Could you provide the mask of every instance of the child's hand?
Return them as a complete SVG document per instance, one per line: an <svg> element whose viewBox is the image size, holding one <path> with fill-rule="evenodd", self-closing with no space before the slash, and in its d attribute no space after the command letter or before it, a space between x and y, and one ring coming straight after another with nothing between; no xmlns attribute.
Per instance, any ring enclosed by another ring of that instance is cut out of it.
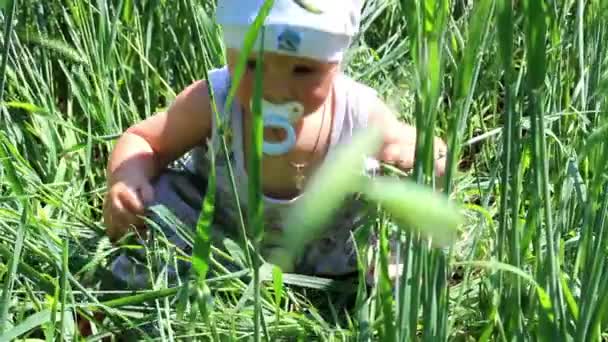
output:
<svg viewBox="0 0 608 342"><path fill-rule="evenodd" d="M114 242L122 238L131 227L138 229L144 228L142 216L144 213L146 204L152 202L154 198L154 191L152 186L148 180L143 177L132 177L115 181L110 187L104 203L104 222L106 226L106 233L112 242Z"/></svg>
<svg viewBox="0 0 608 342"><path fill-rule="evenodd" d="M414 167L416 150L416 128L399 121L388 106L379 99L375 99L375 103L371 104L372 110L369 114L370 123L375 125L380 128L383 133L384 139L383 146L379 152L378 158L385 163L394 165L403 171L408 172ZM440 178L445 176L447 147L444 141L435 136L434 145L434 161L435 175Z"/></svg>

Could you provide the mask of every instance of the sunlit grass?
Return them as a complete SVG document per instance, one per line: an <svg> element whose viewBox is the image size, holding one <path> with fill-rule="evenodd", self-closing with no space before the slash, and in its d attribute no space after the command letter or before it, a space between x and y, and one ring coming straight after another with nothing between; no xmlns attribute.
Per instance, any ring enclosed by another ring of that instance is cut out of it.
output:
<svg viewBox="0 0 608 342"><path fill-rule="evenodd" d="M105 188L105 163L114 139L133 122L167 106L178 91L224 61L220 36L212 21L212 3L187 0L155 3L126 0L108 2L0 0L0 37L0 223L0 341L17 338L70 339L76 334L76 314L89 317L103 311L107 317L93 328L93 340L130 328L140 334L149 334L148 323L156 324L162 340L266 337L271 340L286 336L325 340L469 340L558 340L597 341L606 336L608 279L606 243L608 132L607 110L608 86L608 3L600 0L555 2L526 0L432 1L367 0L363 32L349 55L345 72L376 88L401 117L418 127L417 164L411 179L380 178L378 184L351 173L348 166L327 166L333 173L342 171L346 184L332 192L338 202L346 191L367 192L371 205L382 204L365 228L379 233L381 247L376 253L376 286L366 287L362 278L334 280L284 273L254 257L262 227L248 231L252 242L244 249L239 241L211 247L205 239L214 198L206 198L206 213L187 239L194 247L195 274L186 275L177 286L168 284L162 260L175 261L191 258L159 237L152 245L142 247L152 252L149 266L156 279L153 288L139 292L108 293L100 290L112 256L120 250L105 239L99 213ZM442 136L449 146L447 175L439 181L432 176L434 134ZM406 268L402 276L391 283L388 279L388 238L398 237L397 251ZM303 223L321 222L325 217L312 200ZM357 236L362 268L368 257L364 237ZM245 266L243 270L224 270L221 262L227 259ZM429 243L428 236L453 242L440 249ZM445 227L461 222L456 236L444 235ZM320 177L319 187L340 184ZM253 182L251 193L254 203L260 185ZM251 159L250 170L260 163ZM126 244L123 249L143 248Z"/></svg>

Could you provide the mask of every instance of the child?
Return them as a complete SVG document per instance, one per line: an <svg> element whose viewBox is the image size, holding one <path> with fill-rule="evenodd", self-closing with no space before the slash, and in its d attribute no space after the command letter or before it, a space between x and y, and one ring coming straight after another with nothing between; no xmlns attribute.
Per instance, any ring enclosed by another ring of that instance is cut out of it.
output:
<svg viewBox="0 0 608 342"><path fill-rule="evenodd" d="M307 180L324 161L330 158L337 145L348 143L354 132L374 125L383 132L383 145L376 158L405 170L413 168L415 129L398 121L373 90L345 76L341 71L341 60L354 35L358 32L362 0L313 1L320 13L313 13L302 7L301 2L292 0L277 0L265 21L263 85L264 151L262 162L262 186L264 195L265 225L267 233L280 235L284 211L296 202L306 186ZM252 98L257 51L249 56L246 72L239 86L234 103L229 109L224 106L245 33L265 1L261 0L218 0L216 19L222 27L227 51L227 66L210 72L209 79L195 82L180 93L166 112L159 113L129 128L117 142L108 164L108 192L104 206L104 219L110 239L117 242L131 226L143 228L142 216L150 204L164 204L189 226L195 226L204 193L185 178L165 168L171 163L191 151L187 167L203 185L209 173L208 145L215 151L217 179L216 211L213 226L214 234L238 234L239 220L230 180L219 144L218 123L212 111L208 89L212 89L221 121L228 122L232 134L229 146L241 208L247 209L247 157L250 152L252 116L249 104ZM349 202L337 216L327 234L309 245L294 267L296 272L326 276L344 275L356 271L356 261L350 235L360 217L357 202ZM113 263L113 274L133 287L145 286L147 280L143 268L140 273L133 261L123 255ZM435 146L439 154L436 165L438 175L443 173L445 146L438 138ZM187 251L188 247L177 235L172 227L162 227L168 238ZM266 240L265 250L270 252L277 246Z"/></svg>

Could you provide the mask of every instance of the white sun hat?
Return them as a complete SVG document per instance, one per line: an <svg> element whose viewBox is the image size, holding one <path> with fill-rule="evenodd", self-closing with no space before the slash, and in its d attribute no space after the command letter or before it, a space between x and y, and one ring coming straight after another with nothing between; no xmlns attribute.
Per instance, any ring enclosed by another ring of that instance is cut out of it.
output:
<svg viewBox="0 0 608 342"><path fill-rule="evenodd" d="M273 6L265 20L264 43L264 50L266 51L314 59L329 62L340 62L353 37L359 30L363 0L275 0ZM218 0L215 18L222 28L226 47L240 49L249 26L253 23L265 0ZM254 51L260 47L260 34L255 45ZM309 11L305 6L315 10Z"/></svg>

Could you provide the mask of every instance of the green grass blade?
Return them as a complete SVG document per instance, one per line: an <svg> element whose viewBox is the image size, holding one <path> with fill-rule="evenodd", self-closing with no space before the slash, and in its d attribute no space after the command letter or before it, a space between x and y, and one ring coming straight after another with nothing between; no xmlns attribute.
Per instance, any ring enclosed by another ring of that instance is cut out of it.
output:
<svg viewBox="0 0 608 342"><path fill-rule="evenodd" d="M262 267L259 275L260 337L279 340L379 340L392 338L392 317L398 341L421 340L601 340L608 332L605 294L608 290L605 227L607 136L608 46L608 2L601 0L539 1L483 0L477 1L365 0L361 29L341 65L342 72L375 89L406 121L418 124L415 182L435 186L430 163L433 135L446 138L449 148L446 192L455 203L463 203L458 237L447 251L431 248L424 234L411 221L427 221L425 211L401 206L403 186L376 191L376 196L390 195L397 204L383 206L365 225L382 224L384 243L391 233L403 234L398 258L406 264L404 275L392 285L382 273L377 284L367 289L364 271L356 279L335 280L288 273L284 266L280 301L271 267ZM98 340L130 327L144 339L150 339L137 325L157 321L164 340L254 340L254 275L251 269L231 273L221 263L237 258L240 266L252 265L253 239L241 247L229 246L229 254L210 246L206 283L211 291L196 299L196 281L173 287L160 278L153 291L107 292L99 286L117 249L105 240L100 219L105 185L105 166L114 138L127 126L169 106L178 91L226 63L220 28L213 21L214 2L187 0L140 2L129 0L112 1L54 0L44 2L0 0L0 68L1 86L0 121L0 280L13 282L3 340L43 337L59 340L63 323L65 339L71 338L73 318L63 314L79 312L89 318L96 310L107 314L90 340ZM161 277L165 260L174 265L195 259L160 238L154 243L149 268ZM29 208L25 236L14 274L14 251L25 206ZM240 206L234 195L242 236L256 236ZM359 164L336 166L339 177L358 179ZM220 153L230 159L226 142L230 129L219 120ZM374 251L380 274L394 250ZM196 232L185 226L177 229L188 245L195 245ZM233 196L237 189L231 163L217 170L229 174ZM325 7L311 0L298 4L314 12ZM330 184L313 202L335 197ZM515 269L477 265L465 262L499 262ZM366 253L357 256L361 271L368 269ZM438 211L450 206L447 198L439 197ZM265 259L280 266L281 252ZM316 221L328 208L304 216ZM70 244L67 268L64 261L64 241ZM259 35L264 19L250 31ZM364 236L357 236L357 246L365 247ZM441 236L442 224L430 230ZM345 188L362 192L361 184ZM408 176L384 167L386 173ZM386 289L395 287L394 300ZM357 297L352 309L349 296ZM250 50L240 58L252 57Z"/></svg>
<svg viewBox="0 0 608 342"><path fill-rule="evenodd" d="M528 81L531 89L538 89L543 86L546 74L547 65L546 54L546 13L545 11L546 5L544 1L528 1L526 3L526 48L528 65L531 66L528 71Z"/></svg>
<svg viewBox="0 0 608 342"><path fill-rule="evenodd" d="M8 140L4 133L5 132L0 132L0 162L3 167L5 174L10 185L14 193L18 196L25 196L25 191L20 179L17 174L14 162L11 160L16 157L15 150L14 146Z"/></svg>
<svg viewBox="0 0 608 342"><path fill-rule="evenodd" d="M543 203L543 216L545 236L547 243L547 254L543 261L546 263L549 291L554 303L554 313L556 326L552 327L546 326L543 332L545 334L552 334L557 338L566 338L567 334L565 308L559 275L559 264L557 256L557 245L554 229L549 188L549 181L547 151L546 143L544 113L542 106L543 90L547 67L546 50L547 14L545 1L526 1L526 38L527 62L530 67L528 71L528 81L531 103L530 110L532 114L532 131L534 145L535 179L537 190L537 200Z"/></svg>
<svg viewBox="0 0 608 342"><path fill-rule="evenodd" d="M43 310L45 311L38 312L26 318L22 322L6 332L0 336L0 340L5 341L13 341L24 334L45 324L50 321L51 315L50 310Z"/></svg>
<svg viewBox="0 0 608 342"><path fill-rule="evenodd" d="M264 71L264 38L265 30L263 26L260 30L260 45L256 62L254 89L251 107L252 116L251 119L251 147L248 156L248 203L249 223L255 249L253 258L254 276L254 342L260 341L262 318L260 299L261 295L260 290L261 283L259 274L261 263L256 253L262 253L260 249L264 231L264 208L262 198L263 193L261 175L261 165L263 149L263 136L264 136L261 106L264 95L263 81Z"/></svg>
<svg viewBox="0 0 608 342"><path fill-rule="evenodd" d="M13 21L17 6L17 0L5 0L3 4L0 4L0 9L8 9L8 11L5 15L5 26L3 32L4 33L3 40L4 44L3 48L3 52L1 55L2 61L0 64L0 103L2 103L4 98L4 91L6 79L6 73L11 45L13 29Z"/></svg>
<svg viewBox="0 0 608 342"><path fill-rule="evenodd" d="M590 251L590 259L588 265L586 266L589 270L588 275L583 278L582 291L582 309L577 323L577 339L590 339L589 335L594 334L598 326L597 317L592 318L593 315L597 315L598 307L598 302L596 298L604 296L600 289L607 267L605 259L601 256L607 245L606 238L606 216L608 212L608 183L606 183L600 196L601 206L597 211L593 227L590 221L586 226L593 229L594 237L594 243ZM608 153L608 147L604 150Z"/></svg>
<svg viewBox="0 0 608 342"><path fill-rule="evenodd" d="M192 263L194 270L195 270L200 284L206 279L209 268L209 262L211 250L211 233L213 217L215 210L216 177L215 162L215 153L212 149L207 152L211 161L206 190L199 218L196 227L196 234L193 248Z"/></svg>
<svg viewBox="0 0 608 342"><path fill-rule="evenodd" d="M274 266L272 270L272 275L273 281L272 281L275 298L274 296L275 303L276 319L277 324L279 324L281 319L281 310L280 306L283 299L283 273L279 267Z"/></svg>
<svg viewBox="0 0 608 342"><path fill-rule="evenodd" d="M382 224L379 228L379 243L380 267L378 287L378 296L383 315L383 329L380 338L384 341L390 342L397 340L396 320L394 314L394 302L392 292L391 280L389 274L389 260L390 262L388 227L386 224Z"/></svg>
<svg viewBox="0 0 608 342"><path fill-rule="evenodd" d="M61 315L60 321L59 336L59 341L64 341L66 338L66 333L67 303L68 284L69 266L68 264L69 260L69 243L66 239L63 244L62 255L62 261L61 265L62 271L61 275L60 298L60 308L59 308Z"/></svg>
<svg viewBox="0 0 608 342"><path fill-rule="evenodd" d="M22 209L21 223L19 226L17 236L15 241L13 253L9 260L9 269L4 281L2 293L2 297L0 297L0 334L4 333L6 329L6 325L8 322L8 315L11 307L10 303L12 298L14 282L17 275L19 262L22 256L23 246L26 235L26 226L28 219L28 208L27 206Z"/></svg>
<svg viewBox="0 0 608 342"><path fill-rule="evenodd" d="M263 44L264 38L264 28L261 28L260 37L261 44L256 61L254 90L251 107L252 116L251 119L251 147L248 156L248 199L249 223L251 226L251 235L254 241L254 245L258 248L262 240L264 231L263 220L264 209L262 198L263 193L261 176L262 174L261 166L263 154L263 143L264 131L261 105L264 95L263 81L264 71L264 48Z"/></svg>
<svg viewBox="0 0 608 342"><path fill-rule="evenodd" d="M43 291L48 294L52 294L55 290L55 284L51 280L46 278L49 275L42 274L32 267L20 260L18 268L22 276L26 276L35 284L37 288ZM6 247L0 244L0 255L6 260L10 260L14 254Z"/></svg>
<svg viewBox="0 0 608 342"><path fill-rule="evenodd" d="M448 194L452 192L452 185L453 179L456 173L457 163L461 155L461 140L470 109L477 84L478 74L481 67L481 54L485 50L488 33L491 21L487 19L492 16L493 1L489 0L477 1L471 15L470 30L467 37L467 44L457 75L457 81L455 93L455 99L458 104L458 108L451 116L450 122L448 128L448 153L446 166L445 185L445 190Z"/></svg>
<svg viewBox="0 0 608 342"><path fill-rule="evenodd" d="M512 87L514 71L512 57L514 35L513 24L513 3L509 0L499 0L497 6L498 41L501 61L505 76L503 122L505 122L505 128L503 132L503 153L502 160L503 166L501 178L501 189L500 194L501 198L499 218L499 233L497 245L498 251L498 260L506 260L516 267L520 267L521 263L520 255L520 231L518 225L520 188L519 175L520 160L518 152L521 148L519 136L519 117L514 111L514 101ZM522 288L520 278L506 278L500 277L499 289L503 289L503 280L509 280L506 289L501 291L504 295L500 306L504 308L506 318L508 317L509 334L518 339L522 339L524 334L523 315L521 308Z"/></svg>

